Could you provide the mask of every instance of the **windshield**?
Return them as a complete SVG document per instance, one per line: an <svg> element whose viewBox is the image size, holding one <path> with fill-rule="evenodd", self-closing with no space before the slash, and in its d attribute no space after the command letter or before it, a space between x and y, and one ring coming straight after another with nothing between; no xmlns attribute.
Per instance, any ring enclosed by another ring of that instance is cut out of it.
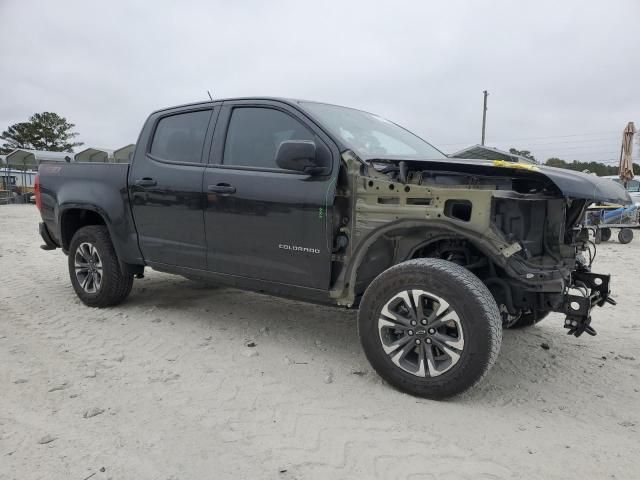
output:
<svg viewBox="0 0 640 480"><path fill-rule="evenodd" d="M392 122L376 115L354 109L321 103L303 102L304 106L334 134L338 137L363 160L372 159L442 159L447 158L444 154L414 134Z"/></svg>

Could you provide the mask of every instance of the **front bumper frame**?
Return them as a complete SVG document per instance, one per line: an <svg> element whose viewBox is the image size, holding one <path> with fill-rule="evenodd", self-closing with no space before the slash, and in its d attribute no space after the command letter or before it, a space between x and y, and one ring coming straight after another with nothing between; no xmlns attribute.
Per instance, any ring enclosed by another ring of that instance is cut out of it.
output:
<svg viewBox="0 0 640 480"><path fill-rule="evenodd" d="M567 334L573 335L577 337L581 336L584 332L592 336L596 336L596 331L591 325L591 311L596 306L603 306L606 302L615 305L616 303L610 296L610 275L598 274L586 271L577 271L572 271L570 288L578 289L584 291L584 295L576 295L566 294L563 303L563 309L566 316L564 327L568 329Z"/></svg>

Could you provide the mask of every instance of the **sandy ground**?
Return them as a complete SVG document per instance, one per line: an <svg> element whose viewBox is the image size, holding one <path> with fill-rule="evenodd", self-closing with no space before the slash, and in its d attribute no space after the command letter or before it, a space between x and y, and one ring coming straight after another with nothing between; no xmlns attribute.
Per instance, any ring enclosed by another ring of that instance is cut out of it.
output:
<svg viewBox="0 0 640 480"><path fill-rule="evenodd" d="M618 306L600 309L595 314L596 338L565 336L560 314L527 331L506 331L499 360L485 381L470 393L449 402L428 401L401 394L382 382L368 365L357 340L354 312L303 304L230 289L198 288L183 278L152 272L136 282L131 296L123 306L106 310L89 309L79 302L69 282L65 257L60 251L42 252L37 232L38 213L33 206L0 206L0 479L188 479L265 478L269 479L406 478L416 479L605 478L640 478L640 298L639 294L640 238L625 246L613 241L600 246L595 270L611 272Z"/></svg>

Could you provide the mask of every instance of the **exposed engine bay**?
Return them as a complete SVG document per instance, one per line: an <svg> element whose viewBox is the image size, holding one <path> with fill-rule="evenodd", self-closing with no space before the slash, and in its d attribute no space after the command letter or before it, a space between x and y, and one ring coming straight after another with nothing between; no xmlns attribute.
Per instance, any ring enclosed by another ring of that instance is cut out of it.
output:
<svg viewBox="0 0 640 480"><path fill-rule="evenodd" d="M345 152L336 192L336 201L332 228L334 232L333 294L340 305L353 305L373 278L394 264L414 258L435 256L464 266L482 280L494 296L503 316L503 324L508 327L526 318L535 320L552 311L567 313L566 326L572 334L595 333L590 325L590 307L609 301L608 276L589 273L596 253L595 246L580 224L586 207L592 202L588 195L568 196L561 187L570 183L562 179L558 181L535 166L484 162L429 162L380 159L363 162L350 152Z"/></svg>

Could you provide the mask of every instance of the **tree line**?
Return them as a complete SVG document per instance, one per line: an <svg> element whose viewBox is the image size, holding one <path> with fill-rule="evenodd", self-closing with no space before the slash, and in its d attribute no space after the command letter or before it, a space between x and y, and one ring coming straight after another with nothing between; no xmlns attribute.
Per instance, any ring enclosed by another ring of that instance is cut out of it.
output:
<svg viewBox="0 0 640 480"><path fill-rule="evenodd" d="M582 162L574 160L570 162L554 157L546 160L545 165L579 171L583 171L587 170L591 173L594 173L599 176L614 175L618 175L619 171L618 165L608 165L597 162ZM634 175L640 175L640 165L634 162L633 167Z"/></svg>
<svg viewBox="0 0 640 480"><path fill-rule="evenodd" d="M587 171L591 173L594 173L599 176L618 175L618 165L609 165L602 163L593 161L589 162L583 162L575 160L571 161L567 161L556 157L552 157L547 159L543 164L553 167L562 168L582 172ZM510 153L524 157L536 163L540 163L534 157L529 150L518 150L514 148L509 148ZM635 163L633 165L634 175L640 175L640 165Z"/></svg>
<svg viewBox="0 0 640 480"><path fill-rule="evenodd" d="M32 115L28 121L14 124L8 127L0 136L3 143L0 147L0 154L6 154L16 149L27 149L60 152L72 152L74 148L84 144L73 140L79 135L73 131L75 125L56 113L50 112L43 112Z"/></svg>

